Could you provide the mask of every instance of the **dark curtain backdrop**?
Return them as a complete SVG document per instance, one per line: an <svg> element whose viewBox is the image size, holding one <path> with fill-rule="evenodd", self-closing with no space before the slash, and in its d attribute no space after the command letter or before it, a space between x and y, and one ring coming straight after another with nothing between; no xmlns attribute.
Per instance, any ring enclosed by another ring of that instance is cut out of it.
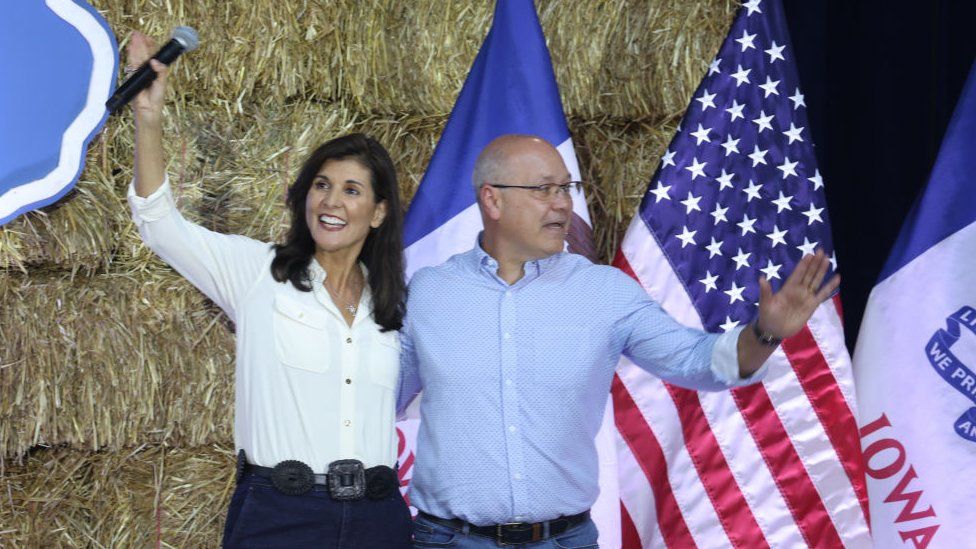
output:
<svg viewBox="0 0 976 549"><path fill-rule="evenodd" d="M841 276L846 338L852 352L866 301L907 214L926 181L959 94L976 55L976 0L927 0L910 2L902 0L783 0L788 21L820 167L824 180Z"/></svg>

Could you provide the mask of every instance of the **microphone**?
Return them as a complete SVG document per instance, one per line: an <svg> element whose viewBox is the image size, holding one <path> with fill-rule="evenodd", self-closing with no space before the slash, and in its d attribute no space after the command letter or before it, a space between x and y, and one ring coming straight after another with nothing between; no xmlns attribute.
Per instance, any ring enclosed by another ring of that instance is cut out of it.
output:
<svg viewBox="0 0 976 549"><path fill-rule="evenodd" d="M157 75L147 61L138 68L115 92L105 105L109 112L114 113L121 107L126 104L142 91L151 85ZM197 32L190 26L177 26L173 30L171 39L152 57L165 65L169 65L182 53L192 51L199 46L199 38Z"/></svg>

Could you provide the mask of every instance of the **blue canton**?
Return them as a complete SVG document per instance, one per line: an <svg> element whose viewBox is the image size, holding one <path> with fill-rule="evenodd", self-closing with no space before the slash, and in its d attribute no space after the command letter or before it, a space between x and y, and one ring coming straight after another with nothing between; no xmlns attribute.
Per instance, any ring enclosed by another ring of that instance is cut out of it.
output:
<svg viewBox="0 0 976 549"><path fill-rule="evenodd" d="M726 40L701 83L643 198L639 214L663 249L691 297L706 330L726 330L748 323L757 315L759 275L767 276L776 291L801 257L822 247L831 258L831 274L837 266L832 247L822 179L817 166L794 61L779 3L754 0L742 6ZM770 10L765 18L757 15Z"/></svg>
<svg viewBox="0 0 976 549"><path fill-rule="evenodd" d="M762 372L746 380L738 379L733 340L739 329L723 335L709 334L679 325L648 297L640 285L616 268L594 265L579 255L562 253L525 264L525 276L511 286L497 276L497 263L478 246L437 266L419 270L411 281L402 345L400 408L423 388L416 463L410 489L411 503L423 511L445 518L458 518L480 525L547 520L588 510L598 496L598 464L594 438L600 427L614 371L622 354L663 380L694 389L718 390L759 380ZM713 364L713 349L724 349L730 340L731 373Z"/></svg>

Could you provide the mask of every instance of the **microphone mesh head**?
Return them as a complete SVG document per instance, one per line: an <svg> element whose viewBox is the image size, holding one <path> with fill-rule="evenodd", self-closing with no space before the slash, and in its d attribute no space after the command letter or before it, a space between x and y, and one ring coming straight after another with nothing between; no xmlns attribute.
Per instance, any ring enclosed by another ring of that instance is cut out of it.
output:
<svg viewBox="0 0 976 549"><path fill-rule="evenodd" d="M199 38L197 32L192 27L186 26L178 26L173 29L172 38L178 41L184 48L186 52L195 50L199 45Z"/></svg>

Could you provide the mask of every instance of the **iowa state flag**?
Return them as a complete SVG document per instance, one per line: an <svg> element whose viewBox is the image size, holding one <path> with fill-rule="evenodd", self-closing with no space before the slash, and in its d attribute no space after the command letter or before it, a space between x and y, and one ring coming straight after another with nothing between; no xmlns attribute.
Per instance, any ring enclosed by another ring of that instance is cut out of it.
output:
<svg viewBox="0 0 976 549"><path fill-rule="evenodd" d="M964 88L927 186L905 223L876 286L871 293L857 343L854 359L861 439L866 461L872 531L878 547L926 547L955 548L976 546L976 358L976 64Z"/></svg>

